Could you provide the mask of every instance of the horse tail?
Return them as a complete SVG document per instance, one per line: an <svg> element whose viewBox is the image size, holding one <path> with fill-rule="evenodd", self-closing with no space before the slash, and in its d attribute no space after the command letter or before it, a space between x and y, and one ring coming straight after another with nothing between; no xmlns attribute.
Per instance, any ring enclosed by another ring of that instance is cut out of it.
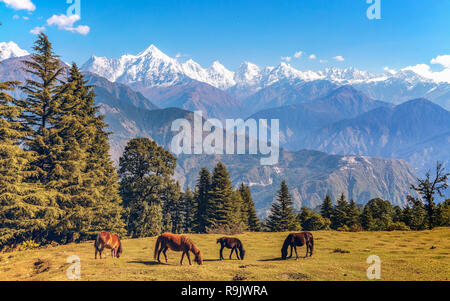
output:
<svg viewBox="0 0 450 301"><path fill-rule="evenodd" d="M159 236L157 239L154 252L154 260L158 259L157 258L157 254L159 250L160 246L162 243L162 236Z"/></svg>
<svg viewBox="0 0 450 301"><path fill-rule="evenodd" d="M312 234L309 235L309 239L311 254L312 254L314 250L314 239Z"/></svg>

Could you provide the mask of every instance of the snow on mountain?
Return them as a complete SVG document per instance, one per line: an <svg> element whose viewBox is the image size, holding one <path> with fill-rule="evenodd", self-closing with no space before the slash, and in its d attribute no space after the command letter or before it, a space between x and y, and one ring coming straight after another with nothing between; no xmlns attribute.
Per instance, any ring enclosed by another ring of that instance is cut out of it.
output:
<svg viewBox="0 0 450 301"><path fill-rule="evenodd" d="M219 61L215 61L208 69L207 71L209 76L209 82L206 82L220 89L225 90L235 85L236 83L234 79L234 72L231 71L224 67Z"/></svg>
<svg viewBox="0 0 450 301"><path fill-rule="evenodd" d="M204 69L202 66L191 59L182 64L175 59L168 56L161 52L156 46L153 45L137 55L124 55L117 59L111 59L93 56L90 60L83 65L83 69L97 74L104 77L113 82L117 81L128 84L139 82L143 82L145 86L166 87L182 82L187 78L194 79L201 82L207 83L219 89L225 90L235 85L234 76L234 72L230 71L217 61L212 64L208 69Z"/></svg>
<svg viewBox="0 0 450 301"><path fill-rule="evenodd" d="M261 69L256 65L252 63L248 62L243 62L245 63L242 63L238 70L235 74L234 79L237 85L247 85L254 86L259 85L260 79L261 81Z"/></svg>
<svg viewBox="0 0 450 301"><path fill-rule="evenodd" d="M183 63L166 55L155 46L152 45L144 51L136 55L124 55L116 59L94 56L83 65L82 69L95 73L113 82L117 81L126 84L137 84L141 87L170 87L177 84L184 83L188 80L193 79L199 82L206 83L216 88L227 91L236 97L242 99L276 83L285 81L289 82L326 80L338 85L347 85L368 86L362 90L374 97L378 96L382 99L390 99L398 94L391 94L382 95L387 88L401 91L405 89L415 91L417 86L422 90L426 89L442 98L443 92L447 93L448 87L440 88L441 84L419 74L410 68L401 69L397 72L388 71L383 74L376 74L354 68L341 69L337 68L330 68L320 71L301 71L284 62L277 66L261 68L251 62L244 62L236 72L231 71L216 60L209 68L204 68L199 64L191 59ZM437 89L434 93L432 89Z"/></svg>
<svg viewBox="0 0 450 301"><path fill-rule="evenodd" d="M323 71L319 72L319 73L323 78L331 81L336 83L340 83L349 84L360 81L366 81L378 78L380 78L380 75L375 74L365 71L361 71L353 67L345 69L333 68L327 68Z"/></svg>
<svg viewBox="0 0 450 301"><path fill-rule="evenodd" d="M11 41L12 42L0 42L0 61L2 61L11 58L20 57L29 55L30 54L26 51L22 49L15 43Z"/></svg>
<svg viewBox="0 0 450 301"><path fill-rule="evenodd" d="M138 55L124 55L117 59L110 59L103 57L98 57L94 56L87 62L83 65L83 69L97 74L113 82L129 83L142 82L149 86L170 86L185 79L183 68L176 59L171 58L163 53L156 46L152 45Z"/></svg>

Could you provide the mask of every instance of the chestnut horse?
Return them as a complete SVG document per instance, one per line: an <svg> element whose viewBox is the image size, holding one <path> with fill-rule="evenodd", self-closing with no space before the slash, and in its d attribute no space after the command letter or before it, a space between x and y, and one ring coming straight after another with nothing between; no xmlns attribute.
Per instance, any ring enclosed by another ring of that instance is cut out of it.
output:
<svg viewBox="0 0 450 301"><path fill-rule="evenodd" d="M245 250L242 243L239 239L235 238L225 237L223 237L217 240L218 245L219 243L221 244L220 255L220 260L223 260L223 249L225 248L232 249L231 253L230 254L230 261L232 258L232 256L235 251L237 256L238 260L244 260L245 252ZM239 249L239 253L238 255L238 251Z"/></svg>
<svg viewBox="0 0 450 301"><path fill-rule="evenodd" d="M108 232L104 231L103 231L97 235L94 246L95 246L95 259L97 259L97 253L101 254L100 255L100 260L102 257L102 253L105 248L110 249L111 249L111 255L113 258L115 257L119 258L122 253L122 245L120 239L116 234L112 234Z"/></svg>
<svg viewBox="0 0 450 301"><path fill-rule="evenodd" d="M166 264L168 260L166 252L169 248L173 251L179 252L183 252L180 263L182 265L185 254L189 260L189 264L192 265L189 252L191 251L195 256L194 260L198 265L202 265L203 261L202 253L197 247L191 239L185 236L169 233L164 233L158 237L155 247L154 255L154 259L160 262L160 256L161 252L165 255Z"/></svg>
<svg viewBox="0 0 450 301"><path fill-rule="evenodd" d="M306 245L306 255L305 257L311 256L313 255L314 243L313 235L309 232L305 232L301 233L295 233L288 235L288 236L285 240L283 246L281 250L282 255L282 259L285 260L287 259L288 247L292 248L291 249L291 253L289 258L292 258L293 254L293 250L295 250L297 260L299 257L297 251L297 246L302 247L300 246Z"/></svg>

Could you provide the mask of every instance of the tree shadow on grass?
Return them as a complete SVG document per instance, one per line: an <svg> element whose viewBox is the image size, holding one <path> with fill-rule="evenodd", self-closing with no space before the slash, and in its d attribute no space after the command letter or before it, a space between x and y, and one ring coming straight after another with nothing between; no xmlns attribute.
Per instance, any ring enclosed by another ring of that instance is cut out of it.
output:
<svg viewBox="0 0 450 301"><path fill-rule="evenodd" d="M169 265L165 263L160 262L162 263L155 261L129 261L128 263L142 264L150 266L163 265Z"/></svg>

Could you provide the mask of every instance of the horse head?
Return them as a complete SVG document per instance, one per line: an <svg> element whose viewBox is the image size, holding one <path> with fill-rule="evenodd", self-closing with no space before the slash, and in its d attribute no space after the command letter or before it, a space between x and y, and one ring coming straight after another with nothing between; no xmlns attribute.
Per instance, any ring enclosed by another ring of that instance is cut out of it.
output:
<svg viewBox="0 0 450 301"><path fill-rule="evenodd" d="M239 251L240 251L240 256L241 260L244 260L245 254L246 252L244 248L242 246Z"/></svg>
<svg viewBox="0 0 450 301"><path fill-rule="evenodd" d="M116 257L119 258L120 258L121 255L123 251L122 247L122 243L120 242L119 241L119 246L116 253Z"/></svg>
<svg viewBox="0 0 450 301"><path fill-rule="evenodd" d="M195 257L195 260L194 260L198 265L202 265L203 263L203 258L202 254L200 250L198 250L194 253Z"/></svg>

